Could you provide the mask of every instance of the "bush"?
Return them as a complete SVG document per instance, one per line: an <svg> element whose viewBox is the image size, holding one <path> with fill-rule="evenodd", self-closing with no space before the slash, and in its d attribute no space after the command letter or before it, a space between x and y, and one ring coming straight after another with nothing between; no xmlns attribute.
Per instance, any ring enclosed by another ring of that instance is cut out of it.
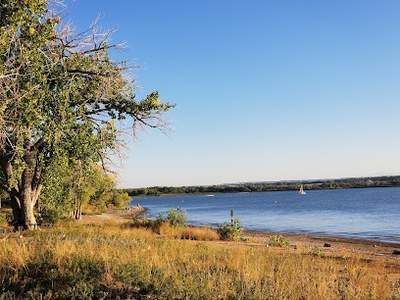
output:
<svg viewBox="0 0 400 300"><path fill-rule="evenodd" d="M285 237L281 235L273 235L269 237L269 241L271 246L281 247L283 248L287 248L289 245L289 240Z"/></svg>
<svg viewBox="0 0 400 300"><path fill-rule="evenodd" d="M178 227L182 227L186 226L187 219L187 215L185 211L180 210L176 208L171 208L167 213L167 219L166 219L171 226Z"/></svg>
<svg viewBox="0 0 400 300"><path fill-rule="evenodd" d="M174 228L179 227L186 227L187 215L185 211L182 211L175 208L171 208L167 213L167 217L166 218L162 212L156 219L148 219L145 214L142 218L134 217L133 222L131 226L135 228L147 228L151 230L156 233L160 234L160 229L163 225L167 225L164 229L168 227ZM166 229L167 231L170 229Z"/></svg>
<svg viewBox="0 0 400 300"><path fill-rule="evenodd" d="M0 212L0 225L3 226L7 226L12 219L13 217L11 212Z"/></svg>
<svg viewBox="0 0 400 300"><path fill-rule="evenodd" d="M236 241L240 240L242 236L242 231L243 229L241 225L240 227L240 220L237 218L235 218L232 225L227 222L224 223L220 226L219 226L217 231L219 235L221 240L225 240Z"/></svg>
<svg viewBox="0 0 400 300"><path fill-rule="evenodd" d="M38 221L40 224L45 223L53 224L60 220L66 219L65 218L65 211L62 209L52 207L48 206L50 207L46 207L41 211L40 216L38 219Z"/></svg>
<svg viewBox="0 0 400 300"><path fill-rule="evenodd" d="M161 212L158 216L156 220L161 223L167 222L166 221L166 219L163 213Z"/></svg>
<svg viewBox="0 0 400 300"><path fill-rule="evenodd" d="M132 199L127 193L116 190L113 190L112 193L111 203L109 203L106 205L112 207L121 208L126 207L132 200Z"/></svg>
<svg viewBox="0 0 400 300"><path fill-rule="evenodd" d="M133 223L130 225L134 228L144 228L149 229L153 232L159 234L160 234L160 226L165 222L158 219L158 218L155 220L148 219L145 214L144 214L143 218L137 218L136 215L133 219Z"/></svg>
<svg viewBox="0 0 400 300"><path fill-rule="evenodd" d="M4 210L0 211L0 224L1 226L5 226L9 225L9 223L14 219L13 214L11 210L3 209Z"/></svg>

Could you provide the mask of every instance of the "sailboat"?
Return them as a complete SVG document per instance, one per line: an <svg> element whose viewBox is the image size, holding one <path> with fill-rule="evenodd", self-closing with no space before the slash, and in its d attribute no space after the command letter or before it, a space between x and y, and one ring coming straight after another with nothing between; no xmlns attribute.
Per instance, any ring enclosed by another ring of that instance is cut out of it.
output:
<svg viewBox="0 0 400 300"><path fill-rule="evenodd" d="M306 193L303 188L303 185L301 184L299 192L299 194L303 195L307 194Z"/></svg>

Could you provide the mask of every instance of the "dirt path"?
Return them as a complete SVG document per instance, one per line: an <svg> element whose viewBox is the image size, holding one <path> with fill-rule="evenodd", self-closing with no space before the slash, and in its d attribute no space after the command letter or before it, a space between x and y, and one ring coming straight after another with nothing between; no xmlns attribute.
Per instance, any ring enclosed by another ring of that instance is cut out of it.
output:
<svg viewBox="0 0 400 300"><path fill-rule="evenodd" d="M97 223L107 221L111 221L121 223L125 222L129 222L131 220L135 217L140 217L145 211L146 210L142 207L130 207L127 209L121 210L117 210L109 211L109 212L98 215L83 215L81 221L85 223Z"/></svg>

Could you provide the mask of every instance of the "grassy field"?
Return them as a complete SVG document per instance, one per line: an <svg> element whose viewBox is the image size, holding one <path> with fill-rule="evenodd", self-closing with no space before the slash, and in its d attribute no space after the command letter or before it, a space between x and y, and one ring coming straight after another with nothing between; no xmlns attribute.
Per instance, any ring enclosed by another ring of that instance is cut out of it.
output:
<svg viewBox="0 0 400 300"><path fill-rule="evenodd" d="M322 256L314 249L303 247L292 249L256 244L215 241L217 235L209 229L203 233L201 229L179 231L166 227L157 234L147 229L133 228L126 223L105 221L97 224L83 223L64 223L49 229L0 235L0 299L273 299L400 299L400 277L398 271L389 265L384 259L371 261L342 254L328 257Z"/></svg>

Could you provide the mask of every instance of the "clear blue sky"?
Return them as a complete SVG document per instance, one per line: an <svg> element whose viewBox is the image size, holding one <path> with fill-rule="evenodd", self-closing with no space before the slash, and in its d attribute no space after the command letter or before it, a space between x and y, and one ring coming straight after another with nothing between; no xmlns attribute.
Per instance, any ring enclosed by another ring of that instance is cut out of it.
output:
<svg viewBox="0 0 400 300"><path fill-rule="evenodd" d="M136 73L137 83L142 87L139 96L158 89L162 99L177 103L177 107L168 115L174 131L167 136L151 130L140 133L140 140L130 141L130 149L125 152L126 158L119 169L121 187L135 187L159 185L196 185L251 181L343 177L400 174L400 1L301 1L175 0L118 0L110 1L76 0L68 8L68 17L80 31L85 28L101 13L103 27L118 27L114 41L128 41L129 48L115 57L144 67Z"/></svg>

